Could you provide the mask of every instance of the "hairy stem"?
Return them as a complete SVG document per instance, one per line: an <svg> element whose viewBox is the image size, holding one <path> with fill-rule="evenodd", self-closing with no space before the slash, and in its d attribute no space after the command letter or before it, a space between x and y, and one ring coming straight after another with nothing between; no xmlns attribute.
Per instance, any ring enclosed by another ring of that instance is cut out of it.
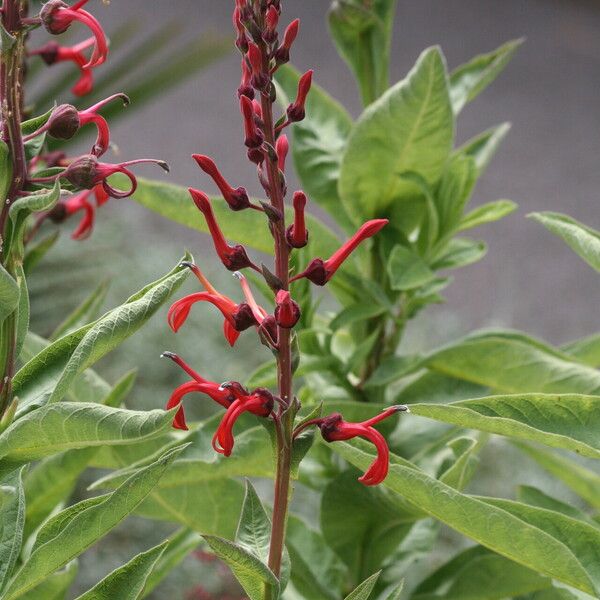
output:
<svg viewBox="0 0 600 600"><path fill-rule="evenodd" d="M4 0L2 7L2 26L15 40L11 47L2 52L0 86L0 103L2 114L2 139L8 144L12 163L12 179L6 199L2 199L3 203L0 213L0 253L2 264L14 278L17 266L14 259L8 254L9 250L5 245L7 222L10 207L24 187L27 174L27 167L21 130L22 84L22 70L24 55L25 36L21 20L26 14L26 4L24 0ZM11 400L12 379L15 370L16 322L18 316L16 311L7 317L2 325L1 354L4 359L2 379L0 383L0 417L5 412Z"/></svg>

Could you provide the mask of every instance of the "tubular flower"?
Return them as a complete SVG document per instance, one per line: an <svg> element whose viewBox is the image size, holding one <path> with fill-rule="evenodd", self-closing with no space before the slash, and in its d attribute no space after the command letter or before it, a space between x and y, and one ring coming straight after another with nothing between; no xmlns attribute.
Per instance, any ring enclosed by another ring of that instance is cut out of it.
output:
<svg viewBox="0 0 600 600"><path fill-rule="evenodd" d="M168 311L168 321L172 331L177 332L185 322L193 305L197 302L204 301L212 303L219 309L224 317L224 335L230 345L234 345L241 331L258 324L250 306L246 303L238 304L226 296L218 292L209 282L198 267L191 263L183 263L183 266L189 267L202 284L206 291L189 295L175 302Z"/></svg>
<svg viewBox="0 0 600 600"><path fill-rule="evenodd" d="M283 41L275 53L275 59L277 64L280 65L289 62L290 56L290 49L298 34L300 23L299 19L296 19L287 27L284 33Z"/></svg>
<svg viewBox="0 0 600 600"><path fill-rule="evenodd" d="M288 329L293 328L298 321L301 315L299 305L290 297L290 292L285 290L279 290L276 296L276 306L274 314L276 322L280 327Z"/></svg>
<svg viewBox="0 0 600 600"><path fill-rule="evenodd" d="M305 208L307 200L306 196L303 192L299 191L294 193L293 200L294 216L294 220L293 224L289 226L286 232L286 238L289 245L293 248L301 248L307 245L308 241L308 232L305 223Z"/></svg>
<svg viewBox="0 0 600 600"><path fill-rule="evenodd" d="M46 29L50 33L56 35L64 33L71 25L75 21L80 22L88 27L92 31L94 42L94 48L90 60L82 66L84 68L89 68L101 65L106 60L108 53L108 43L104 32L100 24L95 17L82 8L90 0L80 0L71 6L71 7L61 0L49 0L43 7L40 13L40 18Z"/></svg>
<svg viewBox="0 0 600 600"><path fill-rule="evenodd" d="M237 211L250 207L250 200L244 187L232 188L219 171L213 160L207 156L198 154L191 155L202 170L210 176L216 184L228 205L232 210Z"/></svg>
<svg viewBox="0 0 600 600"><path fill-rule="evenodd" d="M294 439L308 426L315 425L319 427L322 437L326 442L345 441L358 437L362 437L373 443L377 450L377 457L367 470L358 480L365 485L370 486L379 484L386 478L389 467L389 449L386 441L382 434L372 426L399 412L405 412L409 409L405 406L393 406L384 411L379 415L361 423L353 423L344 421L342 415L338 413L334 413L326 417L308 421L296 429L294 433Z"/></svg>
<svg viewBox="0 0 600 600"><path fill-rule="evenodd" d="M83 211L83 217L74 231L71 236L74 240L82 240L87 238L92 233L94 225L96 208L101 206L108 201L109 197L101 186L97 186L91 190L85 190L74 195L56 205L47 215L53 222L58 223L62 222L74 214ZM90 200L91 194L95 194L96 206L94 206Z"/></svg>
<svg viewBox="0 0 600 600"><path fill-rule="evenodd" d="M93 79L92 68L87 66L88 61L83 51L94 44L95 39L92 37L72 47L64 47L53 41L49 42L40 48L29 52L30 55L39 55L47 65L52 65L56 63L70 61L74 63L80 70L80 77L71 90L73 94L79 97L89 94L93 88Z"/></svg>
<svg viewBox="0 0 600 600"><path fill-rule="evenodd" d="M288 121L292 123L302 121L305 117L305 103L312 84L312 79L313 71L309 70L299 79L297 96L295 102L288 107L287 112Z"/></svg>
<svg viewBox="0 0 600 600"><path fill-rule="evenodd" d="M193 380L185 383L177 387L173 392L166 406L166 411L179 406L173 421L173 427L177 429L188 430L184 409L181 405L182 400L188 393L202 393L207 395L213 400L222 406L227 409L236 398L230 390L222 387L217 383L209 381L203 378L177 355L171 352L164 352L160 357L168 358L181 367Z"/></svg>
<svg viewBox="0 0 600 600"><path fill-rule="evenodd" d="M258 46L254 43L250 41L246 56L252 70L252 75L251 82L253 87L258 90L264 90L270 81L269 78L263 69L262 58L262 54Z"/></svg>
<svg viewBox="0 0 600 600"><path fill-rule="evenodd" d="M244 247L241 245L230 246L227 242L215 218L210 201L207 195L200 191L190 188L188 189L197 207L204 216L212 238L217 253L223 264L228 270L235 271L246 267L250 267L258 271L260 270L250 260Z"/></svg>
<svg viewBox="0 0 600 600"><path fill-rule="evenodd" d="M360 243L378 233L389 221L386 219L378 219L369 221L362 225L352 238L351 238L325 262L319 258L314 259L303 272L289 280L292 281L305 277L315 284L321 286L325 285L333 276L337 270L353 251L357 248Z"/></svg>
<svg viewBox="0 0 600 600"><path fill-rule="evenodd" d="M241 67L242 75L240 85L238 88L238 98L241 98L241 96L247 96L250 100L254 99L255 95L255 91L251 84L252 73L247 61L244 56L241 61Z"/></svg>
<svg viewBox="0 0 600 600"><path fill-rule="evenodd" d="M232 388L237 399L231 404L217 429L213 438L212 444L215 451L226 456L230 456L234 446L233 428L237 419L246 412L262 417L268 417L273 410L274 404L274 397L266 388L258 388L248 395L243 394L240 386L236 389ZM227 387L232 384L224 384L223 387Z"/></svg>
<svg viewBox="0 0 600 600"><path fill-rule="evenodd" d="M113 198L125 198L130 196L137 190L137 180L135 176L128 168L133 165L148 163L155 163L168 172L170 167L163 161L152 159L138 159L115 164L101 163L95 155L89 154L80 157L72 162L61 175L78 188L91 189L97 185L101 185L106 193ZM107 178L117 173L123 173L129 180L131 185L129 190L117 190L108 183ZM44 181L48 178L41 178L36 181Z"/></svg>
<svg viewBox="0 0 600 600"><path fill-rule="evenodd" d="M279 170L283 173L285 172L285 168L287 156L289 152L289 142L287 137L284 133L277 139L276 146L276 151L278 162L278 166Z"/></svg>
<svg viewBox="0 0 600 600"><path fill-rule="evenodd" d="M120 93L113 95L85 110L79 112L74 106L66 104L57 107L45 125L25 139L34 137L45 131L53 138L64 140L71 139L79 130L83 126L90 123L95 124L98 132L96 141L90 153L100 158L108 149L110 144L110 130L107 121L97 112L104 106L117 98L122 100L125 107L129 104L129 98L124 94Z"/></svg>
<svg viewBox="0 0 600 600"><path fill-rule="evenodd" d="M240 96L240 107L244 121L245 137L245 145L250 149L254 149L260 147L264 140L264 135L257 125L255 119L255 111L251 100L246 96Z"/></svg>

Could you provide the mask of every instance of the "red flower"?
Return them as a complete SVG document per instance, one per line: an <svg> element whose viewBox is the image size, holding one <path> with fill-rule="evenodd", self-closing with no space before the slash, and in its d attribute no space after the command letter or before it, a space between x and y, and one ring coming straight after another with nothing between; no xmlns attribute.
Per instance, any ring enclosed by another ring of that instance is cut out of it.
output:
<svg viewBox="0 0 600 600"><path fill-rule="evenodd" d="M218 292L205 277L197 266L190 263L183 263L193 271L206 290L205 292L191 294L175 302L170 308L168 314L168 323L173 331L177 332L186 320L193 305L197 302L205 301L213 304L219 309L224 317L224 335L230 345L234 345L241 331L258 324L251 307L247 303L237 304L226 296Z"/></svg>
<svg viewBox="0 0 600 600"><path fill-rule="evenodd" d="M170 167L163 161L152 159L138 159L115 164L101 163L95 155L89 154L78 158L71 163L60 176L65 178L76 187L84 189L91 189L100 184L107 194L114 198L125 198L130 196L137 190L137 180L135 176L128 168L133 165L148 163L155 163L168 172ZM122 191L114 188L107 182L107 178L117 173L122 173L129 179L131 186L129 190ZM32 182L42 182L53 181L53 177L32 178Z"/></svg>
<svg viewBox="0 0 600 600"><path fill-rule="evenodd" d="M43 7L40 13L40 17L45 27L48 32L55 35L64 33L71 25L75 21L81 22L91 30L95 44L90 60L82 66L86 69L100 65L105 61L108 54L108 43L104 32L100 24L96 18L82 8L89 0L80 0L70 7L66 3L61 0L49 0Z"/></svg>
<svg viewBox="0 0 600 600"><path fill-rule="evenodd" d="M262 417L268 417L273 410L274 404L274 397L269 391L263 388L258 388L248 395L244 395L240 385L237 389L231 388L236 398L227 411L214 435L212 444L215 451L226 456L230 456L234 446L233 428L237 419L246 412ZM229 387L230 384L226 384L222 387Z"/></svg>
<svg viewBox="0 0 600 600"><path fill-rule="evenodd" d="M362 225L350 240L349 240L326 261L319 258L314 259L303 272L289 280L292 281L305 277L315 284L322 286L326 284L333 276L340 266L356 248L360 243L378 233L389 221L386 219L377 219L369 221Z"/></svg>
<svg viewBox="0 0 600 600"><path fill-rule="evenodd" d="M299 306L291 297L289 291L283 290L279 290L276 296L276 306L274 315L277 323L280 327L288 329L293 328L298 321L301 315Z"/></svg>
<svg viewBox="0 0 600 600"><path fill-rule="evenodd" d="M83 51L92 46L96 39L92 37L72 47L64 47L53 41L49 42L40 48L29 52L30 55L39 55L47 65L52 65L59 62L71 61L80 69L80 77L71 90L73 94L79 97L87 95L92 91L93 85L93 79L92 68L87 66L88 61Z"/></svg>
<svg viewBox="0 0 600 600"><path fill-rule="evenodd" d="M276 152L278 160L278 166L279 170L283 173L285 172L286 159L289 151L289 142L287 137L285 134L281 134L277 140L276 145Z"/></svg>
<svg viewBox="0 0 600 600"><path fill-rule="evenodd" d="M309 70L299 79L297 96L295 102L288 107L287 112L288 121L293 123L294 122L302 121L305 117L305 103L312 84L312 79L313 71Z"/></svg>
<svg viewBox="0 0 600 600"><path fill-rule="evenodd" d="M216 184L228 205L232 210L237 211L250 207L250 201L246 190L242 187L232 188L222 175L213 160L208 156L197 154L191 155L202 170L210 176Z"/></svg>
<svg viewBox="0 0 600 600"><path fill-rule="evenodd" d="M251 70L245 57L243 57L241 61L241 65L242 75L240 85L238 88L238 97L245 96L251 99L254 99L255 93L254 89L251 84L251 80L252 74Z"/></svg>
<svg viewBox="0 0 600 600"><path fill-rule="evenodd" d="M290 54L290 49L298 34L300 23L299 19L296 19L286 28L282 44L278 48L275 53L275 60L278 65L289 62Z"/></svg>
<svg viewBox="0 0 600 600"><path fill-rule="evenodd" d="M352 423L344 421L341 414L335 413L323 418L314 419L305 423L294 431L294 439L306 428L312 425L319 426L323 438L326 442L345 441L358 437L362 437L372 442L377 450L377 457L364 474L358 479L362 483L369 486L380 484L387 476L389 465L389 449L386 441L382 434L372 426L401 411L409 411L407 406L393 406L384 411L379 415L361 423Z"/></svg>
<svg viewBox="0 0 600 600"><path fill-rule="evenodd" d="M207 395L222 406L227 409L236 398L230 389L224 388L217 383L209 381L203 378L177 355L171 352L164 352L161 357L168 358L181 367L193 380L185 383L177 387L173 392L166 406L166 411L178 406L179 408L175 415L173 422L173 427L177 429L188 430L184 409L181 405L183 397L190 393L203 393Z"/></svg>
<svg viewBox="0 0 600 600"><path fill-rule="evenodd" d="M308 241L308 231L306 230L305 219L305 208L307 200L306 195L300 191L296 191L293 196L294 218L293 224L289 226L286 233L286 237L289 245L294 248L301 248L307 245Z"/></svg>
<svg viewBox="0 0 600 600"><path fill-rule="evenodd" d="M33 138L46 131L52 137L56 139L67 140L72 138L82 126L91 123L95 124L98 132L96 141L92 149L92 154L98 157L105 153L108 149L110 144L110 131L107 121L97 111L118 97L126 107L129 103L129 98L124 94L120 93L113 95L85 110L79 112L76 107L68 104L60 105L55 109L45 125L38 130L24 138L25 141Z"/></svg>
<svg viewBox="0 0 600 600"><path fill-rule="evenodd" d="M110 198L101 186L97 186L91 190L85 190L74 195L60 202L48 215L51 220L58 223L63 221L72 215L82 211L84 214L81 220L71 236L75 240L82 240L88 237L92 233L95 220L95 216L96 208L104 204ZM95 193L96 207L90 202L90 196Z"/></svg>
<svg viewBox="0 0 600 600"><path fill-rule="evenodd" d="M254 149L260 147L264 140L264 135L257 125L255 118L256 117L252 101L246 96L240 96L240 107L244 121L245 135L245 145L250 149Z"/></svg>
<svg viewBox="0 0 600 600"><path fill-rule="evenodd" d="M190 188L188 189L198 209L203 213L212 238L217 253L223 264L228 270L235 271L246 267L250 267L260 272L260 270L250 260L244 247L241 245L230 246L227 242L215 218L210 201L207 195L200 191Z"/></svg>

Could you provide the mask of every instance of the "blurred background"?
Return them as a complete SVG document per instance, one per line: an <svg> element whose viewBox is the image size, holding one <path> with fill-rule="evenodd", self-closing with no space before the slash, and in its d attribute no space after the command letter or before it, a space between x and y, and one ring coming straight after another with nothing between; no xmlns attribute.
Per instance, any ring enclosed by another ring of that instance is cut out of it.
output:
<svg viewBox="0 0 600 600"><path fill-rule="evenodd" d="M526 36L526 42L502 76L460 115L458 143L491 126L508 120L514 125L475 193L474 204L505 198L517 201L521 210L499 223L481 229L481 235L489 245L489 255L478 264L457 271L445 305L428 310L412 324L405 343L415 352L480 327L500 326L520 329L557 345L597 331L596 301L600 284L589 267L546 230L525 217L531 210L561 211L599 229L600 173L600 4L595 0L400 0L398 8L392 56L392 83L403 78L425 46L441 44L451 69L478 53L490 51L509 39ZM190 157L194 151L213 155L226 175L256 194L259 190L242 148L242 133L235 92L239 82L239 55L234 51L230 17L233 1L173 0L167 3L142 0L115 0L104 4L96 0L93 10L113 39L113 58L97 72L101 84L104 70L117 69L119 76L103 93L160 88L160 94L151 100L139 91L140 107L117 112L110 123L119 154L107 160L148 156L165 159L171 166L170 181L214 191ZM33 280L33 330L45 335L102 280L112 280L105 308L113 305L175 264L185 248L190 249L207 274L225 290L234 284L218 266L203 236L158 218L130 200L113 201L99 210L95 231L89 241L75 242L64 231L56 249L41 263ZM256 356L253 342L242 336L239 352L229 353L221 340L219 320L209 310L191 319L184 335L176 336L167 328L164 311L139 333L101 363L99 369L111 382L128 369L140 364L138 385L129 403L132 408L163 406L172 388L183 380L173 368L158 359L166 348L183 354L208 377L223 380L248 372L265 357ZM286 18L301 17L303 34L294 48L293 63L300 69L314 68L316 80L358 117L361 105L352 77L330 43L326 22L328 0L284 0ZM91 586L99 577L133 554L136 544L145 549L169 529L132 519L87 556L80 570L81 590ZM210 589L215 573L210 565L202 570L192 558L152 597L186 598L183 591L201 583ZM30 78L31 93L39 98L42 88L70 75L71 66L58 65L47 71L34 68ZM177 67L178 77L165 78L160 70L169 64ZM149 168L139 174L159 179L162 174ZM89 147L89 138L81 135L81 151ZM182 61L182 49L187 47L191 55Z"/></svg>

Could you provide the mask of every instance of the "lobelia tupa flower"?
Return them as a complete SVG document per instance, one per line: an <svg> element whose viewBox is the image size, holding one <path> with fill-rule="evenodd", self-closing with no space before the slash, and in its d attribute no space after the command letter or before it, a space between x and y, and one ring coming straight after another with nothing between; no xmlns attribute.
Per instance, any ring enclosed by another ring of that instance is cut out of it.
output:
<svg viewBox="0 0 600 600"><path fill-rule="evenodd" d="M294 394L293 375L298 363L291 350L298 345L295 329L301 317L301 306L295 299L290 284L302 277L318 285L325 285L360 244L380 231L388 223L384 218L367 222L326 261L315 257L301 273L290 276L290 256L297 248L310 247L309 233L305 216L307 197L302 191L295 192L291 203L294 215L293 222L286 223L286 205L287 187L284 173L290 142L284 132L291 124L303 120L312 82L312 70L299 77L297 96L278 120L274 114L276 95L274 76L278 68L289 60L290 49L299 32L299 21L295 20L286 28L281 43L277 29L281 18L281 2L277 0L236 0L233 17L236 39L235 43L242 56L241 79L237 92L242 120L242 141L249 160L256 168L258 180L268 199L255 204L249 198L246 187L235 187L222 175L213 159L204 154L194 154L192 158L217 186L223 199L210 199L204 191L188 188L191 198L204 220L221 263L238 278L244 298L240 304L216 290L195 263L184 263L195 275L204 289L177 300L169 309L168 324L177 333L188 317L192 306L198 302L210 302L224 315L224 335L232 347L242 331L255 327L259 341L271 350L276 360L278 388L276 392L263 388L248 391L235 381L220 385L206 381L173 354L165 353L193 378L176 388L167 404L168 408L179 407L173 425L177 428L187 428L181 404L183 397L192 392L203 393L214 399L226 411L213 437L214 450L228 457L234 449L234 425L241 414L248 413L269 422L274 429L277 448L275 492L269 561L269 567L277 577L280 573L289 495L292 453L300 432L310 425L318 425L326 442L332 442L362 436L375 443L378 454L377 459L360 480L367 486L382 482L387 473L389 457L386 441L373 425L405 408L393 407L362 423L349 423L339 414L313 419L294 430L294 422L302 404ZM250 209L248 222L258 229L263 224L265 235L273 237L274 267L258 268L242 245L228 242L222 229L241 212ZM273 314L268 313L255 299L249 281L243 273L247 268L263 277L272 294Z"/></svg>

